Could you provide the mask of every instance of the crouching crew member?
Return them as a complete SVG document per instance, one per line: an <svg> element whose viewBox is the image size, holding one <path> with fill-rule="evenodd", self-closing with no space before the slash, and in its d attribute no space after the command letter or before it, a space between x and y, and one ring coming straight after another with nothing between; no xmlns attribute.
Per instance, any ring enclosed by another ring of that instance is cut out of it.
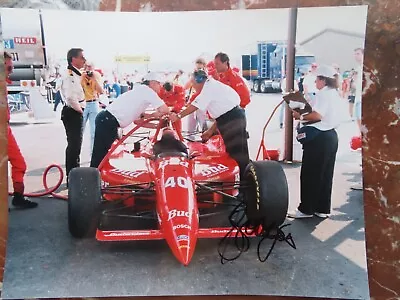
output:
<svg viewBox="0 0 400 300"><path fill-rule="evenodd" d="M165 82L163 86L161 88L159 93L158 94L160 98L164 101L166 105L170 108L171 112L178 113L182 110L182 108L185 104L185 92L182 86L168 82ZM179 119L175 124L176 128L177 131L181 133L182 129L182 123Z"/></svg>
<svg viewBox="0 0 400 300"><path fill-rule="evenodd" d="M148 117L160 117L170 112L167 106L157 94L160 90L162 81L159 75L155 73L148 73L145 77L141 85L135 86L133 90L127 92L121 95L111 104L104 110L98 114L95 121L96 125L93 151L90 166L97 168L111 147L113 143L118 137L118 128L124 128L130 125L142 115L149 106L156 108L156 112L150 115L145 115Z"/></svg>
<svg viewBox="0 0 400 300"><path fill-rule="evenodd" d="M189 106L179 114L171 113L170 118L173 122L182 118L194 112L198 109L208 112L212 118L216 120L211 128L204 132L202 136L203 140L208 140L212 135L217 128L222 136L228 154L237 162L240 169L240 174L242 179L245 169L249 162L249 155L246 131L246 119L244 110L239 107L240 103L240 97L232 88L212 78L208 78L207 73L201 70L194 72L193 87L200 93Z"/></svg>
<svg viewBox="0 0 400 300"><path fill-rule="evenodd" d="M61 116L65 129L67 140L66 155L66 159L65 163L66 167L67 183L68 185L68 176L71 169L80 166L80 156L83 132L82 133L83 117L83 112L86 105L84 92L81 83L81 73L79 70L83 68L86 60L83 54L83 50L78 48L72 48L67 52L68 69L65 77L63 78L61 88L61 93L65 101L65 105L62 110Z"/></svg>
<svg viewBox="0 0 400 300"><path fill-rule="evenodd" d="M27 166L24 158L16 141L9 124L10 118L10 112L8 107L7 115L8 119L8 124L7 128L8 134L8 160L11 165L11 175L13 186L13 194L12 205L19 208L35 208L38 204L29 200L28 198L24 197L24 178ZM12 57L10 53L4 52L5 75L7 83L11 83L9 76L13 70L13 66Z"/></svg>

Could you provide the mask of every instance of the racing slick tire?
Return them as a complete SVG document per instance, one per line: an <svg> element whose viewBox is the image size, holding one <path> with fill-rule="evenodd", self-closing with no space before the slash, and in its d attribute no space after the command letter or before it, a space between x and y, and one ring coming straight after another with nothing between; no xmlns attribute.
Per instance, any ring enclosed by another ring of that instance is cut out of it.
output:
<svg viewBox="0 0 400 300"><path fill-rule="evenodd" d="M251 225L256 226L261 224L265 230L277 228L285 221L288 209L289 200L289 194L286 176L283 169L279 163L275 161L254 161L249 163L245 171L245 180L248 187L244 191L244 200L246 204L246 216Z"/></svg>
<svg viewBox="0 0 400 300"><path fill-rule="evenodd" d="M81 167L72 169L69 174L68 187L68 224L71 235L76 238L83 238L94 237L96 232L100 217L101 191L101 185L100 174L97 168L85 167Z"/></svg>

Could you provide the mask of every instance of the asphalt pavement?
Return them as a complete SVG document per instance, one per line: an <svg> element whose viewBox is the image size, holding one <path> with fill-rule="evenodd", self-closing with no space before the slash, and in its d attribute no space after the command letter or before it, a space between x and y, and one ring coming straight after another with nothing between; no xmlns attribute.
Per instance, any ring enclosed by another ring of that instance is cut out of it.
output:
<svg viewBox="0 0 400 300"><path fill-rule="evenodd" d="M67 224L67 202L49 198L35 198L40 203L38 208L25 211L12 209L10 213L5 272L2 297L15 299L27 298L139 296L180 295L276 295L360 299L369 299L366 263L362 191L353 191L350 187L361 184L361 154L350 150L349 145L350 138L357 133L356 123L346 119L338 130L340 142L334 181L332 215L329 219L286 220L290 225L283 230L292 234L297 250L282 242L278 242L269 259L263 263L257 259L257 239L252 239L250 250L234 261L222 265L217 250L218 240L199 240L194 256L189 266L183 267L175 259L164 241L112 243L100 243L94 240L75 240L69 234ZM53 163L64 165L65 134L58 112L50 123L32 124L21 116L13 116L12 129L27 161L28 167L26 185L29 192L42 191L42 174L46 167ZM274 107L281 100L279 95L264 95L256 94L247 110L250 148L252 159L256 155L263 126ZM295 209L299 202L299 185L300 163L282 164L288 179L290 196L290 209ZM266 135L267 148L282 148L284 130L279 128L278 113L272 120ZM89 130L85 134L81 160L85 166L89 161ZM51 172L49 185L57 181L57 172ZM268 241L261 248L265 256L272 241ZM346 111L345 101L342 112ZM65 194L65 184L61 188Z"/></svg>

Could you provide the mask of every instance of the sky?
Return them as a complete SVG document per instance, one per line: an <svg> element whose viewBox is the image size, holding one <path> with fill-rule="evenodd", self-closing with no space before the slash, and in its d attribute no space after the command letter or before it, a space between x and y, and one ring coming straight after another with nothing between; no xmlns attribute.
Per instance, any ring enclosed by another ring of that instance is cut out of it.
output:
<svg viewBox="0 0 400 300"><path fill-rule="evenodd" d="M240 64L240 54L255 54L257 41L286 40L288 33L288 25L289 9L260 9L253 10L210 11L192 12L148 12L132 13L92 12L57 10L43 10L43 18L46 44L49 55L56 60L64 60L68 49L74 47L79 47L85 49L85 56L98 67L105 69L115 67L114 60L115 55L148 55L151 59L150 68L158 68L171 69L191 67L196 57L202 55L209 59L215 54L220 51L228 53L234 65ZM303 8L298 9L297 26L297 43L326 28L333 28L357 33L365 34L367 6L347 7ZM29 20L29 13L32 17L32 11L23 9L13 11L5 10L3 14L9 17L2 18L3 30L8 26L19 26ZM118 65L121 70L144 67L139 65Z"/></svg>

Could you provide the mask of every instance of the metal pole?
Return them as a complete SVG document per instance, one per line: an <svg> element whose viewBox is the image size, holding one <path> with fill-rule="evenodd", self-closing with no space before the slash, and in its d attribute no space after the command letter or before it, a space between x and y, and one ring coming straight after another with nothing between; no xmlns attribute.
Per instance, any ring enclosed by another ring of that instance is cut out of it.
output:
<svg viewBox="0 0 400 300"><path fill-rule="evenodd" d="M288 38L287 45L287 49L286 56L287 54L286 71L286 93L294 89L294 77L295 55L295 49L297 18L297 7L294 8L290 8L289 17ZM293 162L293 119L291 111L285 103L285 143L284 160L287 162Z"/></svg>
<svg viewBox="0 0 400 300"><path fill-rule="evenodd" d="M42 46L43 47L44 63L45 65L43 67L47 66L47 57L45 41L44 27L43 25L42 12L43 11L39 10L39 16L41 32Z"/></svg>

